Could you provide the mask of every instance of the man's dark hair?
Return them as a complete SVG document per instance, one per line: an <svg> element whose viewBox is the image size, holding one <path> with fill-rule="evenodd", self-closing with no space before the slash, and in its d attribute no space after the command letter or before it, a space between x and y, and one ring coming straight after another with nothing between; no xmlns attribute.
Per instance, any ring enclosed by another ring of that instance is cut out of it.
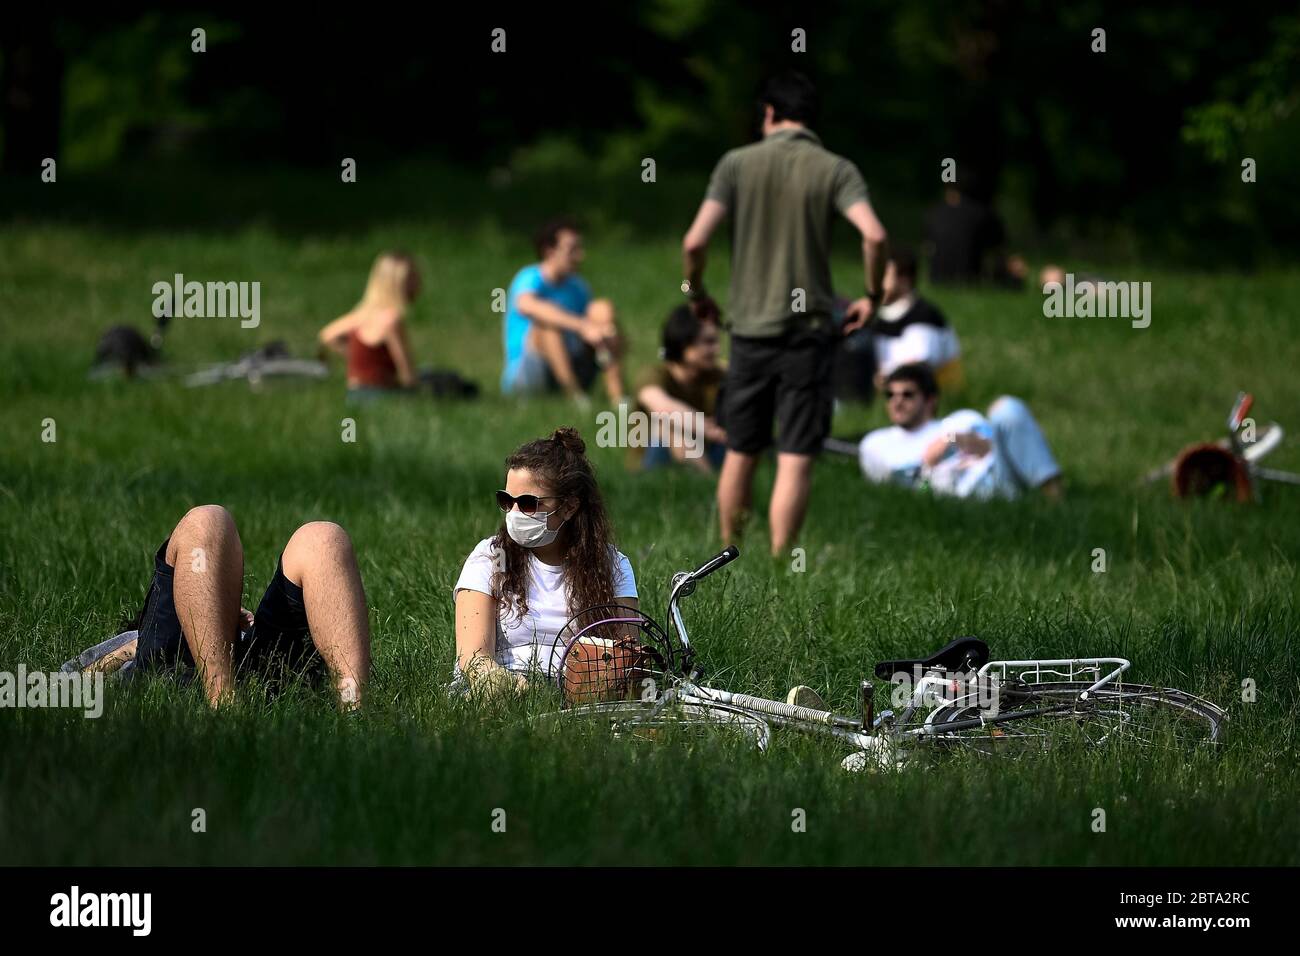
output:
<svg viewBox="0 0 1300 956"><path fill-rule="evenodd" d="M666 360L676 362L682 360L685 350L698 338L705 323L715 320L698 318L689 305L683 304L676 307L670 314L664 325L662 332L663 355Z"/></svg>
<svg viewBox="0 0 1300 956"><path fill-rule="evenodd" d="M561 216L549 220L540 227L534 237L534 243L539 258L544 258L549 251L555 247L558 241L558 236L561 231L571 231L579 234L581 230L574 218L566 216Z"/></svg>
<svg viewBox="0 0 1300 956"><path fill-rule="evenodd" d="M914 250L906 246L893 246L890 252L889 261L894 262L896 274L900 277L905 277L915 286L917 275L917 257Z"/></svg>
<svg viewBox="0 0 1300 956"><path fill-rule="evenodd" d="M936 397L939 393L939 387L933 372L929 365L925 363L910 363L898 367L886 377L886 384L891 385L897 382L908 382L916 385L924 397L929 398Z"/></svg>
<svg viewBox="0 0 1300 956"><path fill-rule="evenodd" d="M760 110L767 105L773 106L773 121L791 120L810 125L816 121L819 107L819 99L815 86L807 76L795 70L786 70L769 77L764 84L759 99Z"/></svg>

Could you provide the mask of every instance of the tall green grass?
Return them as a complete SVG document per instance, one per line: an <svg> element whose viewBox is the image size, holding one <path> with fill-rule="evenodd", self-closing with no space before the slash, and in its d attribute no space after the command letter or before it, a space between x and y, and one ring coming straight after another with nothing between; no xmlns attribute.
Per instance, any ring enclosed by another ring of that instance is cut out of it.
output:
<svg viewBox="0 0 1300 956"><path fill-rule="evenodd" d="M496 396L501 326L491 298L530 257L526 237L492 216L286 231L271 218L244 228L176 228L180 213L142 229L89 220L0 226L0 380L6 384L0 444L0 669L52 667L111 632L141 602L155 547L189 506L217 501L234 512L246 550L246 600L257 600L292 529L308 519L334 518L353 534L371 607L375 668L367 713L351 721L308 692L269 702L247 687L228 713L209 715L195 693L158 679L111 691L102 719L59 711L0 711L0 863L686 863L1258 864L1298 862L1297 771L1300 491L1272 485L1258 508L1173 500L1136 479L1188 441L1216 438L1237 388L1257 393L1257 418L1300 428L1300 382L1295 373L1300 275L1194 276L1103 262L1110 276L1153 282L1152 327L1137 331L1122 320L1044 318L1036 294L935 291L966 347L969 389L958 401L980 407L1005 391L1025 397L1040 419L1069 478L1067 501L975 504L867 486L847 458L818 465L799 574L792 557L768 558L761 513L739 561L704 584L685 609L711 683L772 696L805 682L851 713L859 680L877 659L927 652L960 633L981 635L999 656L1118 654L1134 660L1133 678L1205 694L1231 710L1230 740L1217 754L1066 751L1043 761L1003 763L961 757L894 775L843 775L836 746L780 736L765 756L717 742L658 748L535 729L526 718L555 705L545 692L498 710L477 710L442 693L453 658L451 587L472 545L492 532L503 457L517 444L567 422L594 437L595 417L555 399L524 406ZM343 405L341 380L187 390L176 381L88 383L83 377L99 330L118 321L148 325L153 283L181 271L187 278L262 282L262 326L244 331L236 320L178 319L167 347L174 367L188 369L280 337L306 355L316 328L354 304L374 253L395 245L415 251L426 275L410 328L418 360L462 370L485 386L479 403L398 402L357 410ZM711 482L692 473L626 474L621 449L591 449L619 536L651 614L661 615L668 577L718 549ZM676 301L677 247L672 237L612 225L588 235L588 279L618 304L637 368L653 360L659 322ZM835 431L852 436L883 421L880 408L842 410ZM834 270L845 290L861 281L847 253ZM1300 469L1296 441L1269 463ZM725 288L725 255L710 266L711 285ZM340 441L342 418L356 418L357 442ZM207 810L207 832L191 832L193 809ZM57 442L41 442L43 420L56 421ZM1106 549L1107 572L1093 573L1094 548ZM1094 809L1107 810L1107 832L1092 831ZM806 833L791 830L794 809L806 811ZM756 500L765 503L772 474L764 468ZM1255 703L1241 702L1245 678L1257 684ZM506 811L506 833L492 830L495 809Z"/></svg>

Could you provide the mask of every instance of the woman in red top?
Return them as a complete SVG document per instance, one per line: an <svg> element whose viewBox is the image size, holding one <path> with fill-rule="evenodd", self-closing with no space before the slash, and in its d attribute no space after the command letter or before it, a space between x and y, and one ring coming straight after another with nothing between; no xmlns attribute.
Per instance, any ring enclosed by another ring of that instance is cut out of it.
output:
<svg viewBox="0 0 1300 956"><path fill-rule="evenodd" d="M417 267L409 255L387 252L377 258L372 268L363 298L353 310L325 326L318 335L321 344L344 356L347 362L347 384L350 397L361 397L411 387L416 380L404 319L409 304L419 294L421 282Z"/></svg>

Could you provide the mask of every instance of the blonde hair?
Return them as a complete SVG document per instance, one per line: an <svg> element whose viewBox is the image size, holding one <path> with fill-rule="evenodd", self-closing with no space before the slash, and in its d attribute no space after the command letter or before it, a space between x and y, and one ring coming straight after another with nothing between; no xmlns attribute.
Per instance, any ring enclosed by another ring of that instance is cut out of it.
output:
<svg viewBox="0 0 1300 956"><path fill-rule="evenodd" d="M419 272L413 260L408 254L393 252L384 252L377 257L370 272L363 298L358 304L356 311L369 311L382 308L394 308L404 312L412 297L412 285L417 291L419 286Z"/></svg>

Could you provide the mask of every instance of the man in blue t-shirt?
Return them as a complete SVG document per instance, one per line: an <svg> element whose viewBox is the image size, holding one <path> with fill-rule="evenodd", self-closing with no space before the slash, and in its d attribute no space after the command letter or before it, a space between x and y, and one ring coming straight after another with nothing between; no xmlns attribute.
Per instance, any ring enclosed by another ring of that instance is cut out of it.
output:
<svg viewBox="0 0 1300 956"><path fill-rule="evenodd" d="M623 347L612 303L606 299L592 299L588 284L577 273L584 257L581 234L574 223L564 218L550 221L538 232L536 243L540 261L518 271L508 290L504 334L505 361L500 385L506 394L530 394L562 390L583 405L590 403L585 392L602 368L610 402L618 403L625 395L620 363Z"/></svg>

